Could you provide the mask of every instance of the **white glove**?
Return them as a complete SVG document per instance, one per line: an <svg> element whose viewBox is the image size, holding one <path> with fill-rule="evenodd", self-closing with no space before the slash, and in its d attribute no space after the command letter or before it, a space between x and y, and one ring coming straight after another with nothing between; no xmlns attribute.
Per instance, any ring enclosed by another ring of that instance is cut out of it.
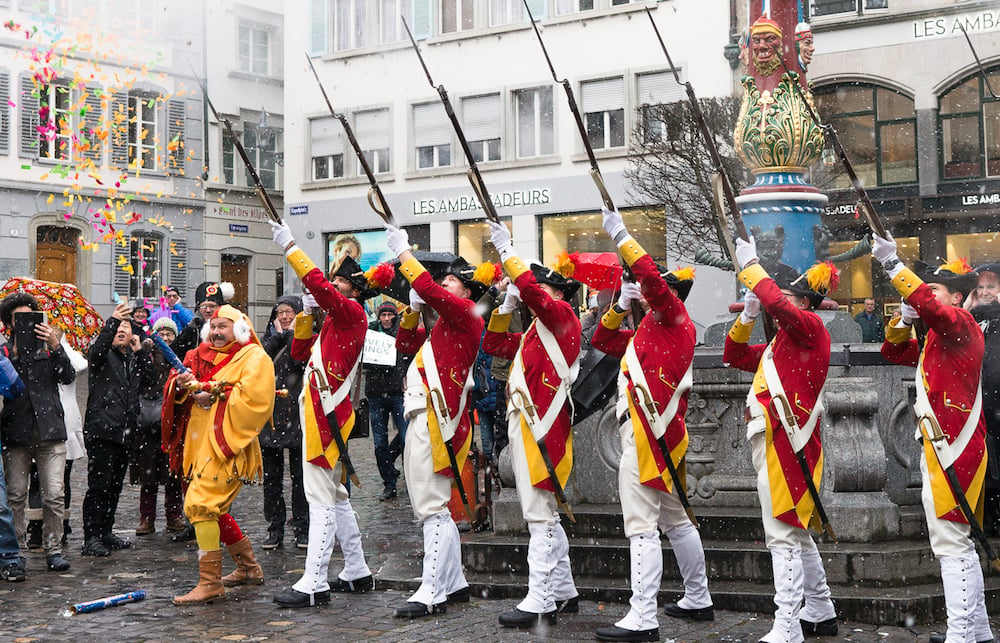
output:
<svg viewBox="0 0 1000 643"><path fill-rule="evenodd" d="M740 318L741 323L747 325L753 322L760 313L761 303L759 299L754 293L753 291L748 291L744 298L744 309L741 313Z"/></svg>
<svg viewBox="0 0 1000 643"><path fill-rule="evenodd" d="M512 283L508 285L506 292L505 299L497 309L497 314L509 314L515 311L520 300L518 287Z"/></svg>
<svg viewBox="0 0 1000 643"><path fill-rule="evenodd" d="M612 211L602 208L603 219L602 224L605 230L616 243L620 243L624 238L628 236L628 232L621 215L617 210Z"/></svg>
<svg viewBox="0 0 1000 643"><path fill-rule="evenodd" d="M283 249L287 249L291 245L295 243L292 233L287 223L284 222L278 223L272 220L268 220L272 230L272 235L274 243Z"/></svg>
<svg viewBox="0 0 1000 643"><path fill-rule="evenodd" d="M512 295L520 301L520 292L518 287L512 282L508 284L505 292L509 295Z"/></svg>
<svg viewBox="0 0 1000 643"><path fill-rule="evenodd" d="M315 309L319 308L318 304L316 300L310 293L306 292L307 293L303 293L301 300L302 304L304 310L309 309Z"/></svg>
<svg viewBox="0 0 1000 643"><path fill-rule="evenodd" d="M491 220L487 220L488 227L490 228L490 239L500 256L502 261L506 261L507 259L515 254L512 245L512 239L509 229L502 223L498 223Z"/></svg>
<svg viewBox="0 0 1000 643"><path fill-rule="evenodd" d="M389 224L385 224L386 234L386 243L391 252L398 256L404 252L410 250L411 246L409 242L407 232Z"/></svg>
<svg viewBox="0 0 1000 643"><path fill-rule="evenodd" d="M886 238L883 238L873 233L872 254L875 259L882 265L890 279L894 278L897 274L903 270L904 266L899 260L897 252L897 245L890 233L886 231Z"/></svg>
<svg viewBox="0 0 1000 643"><path fill-rule="evenodd" d="M919 318L919 314L915 308L903 300L900 306L900 313L903 323L909 325L913 323L913 321Z"/></svg>
<svg viewBox="0 0 1000 643"><path fill-rule="evenodd" d="M422 298L412 287L409 291L409 301L411 310L415 312L419 312L426 303Z"/></svg>
<svg viewBox="0 0 1000 643"><path fill-rule="evenodd" d="M740 271L752 263L758 261L756 246L754 237L750 236L748 242L737 236L735 243L735 248L736 260L739 265Z"/></svg>
<svg viewBox="0 0 1000 643"><path fill-rule="evenodd" d="M623 281L622 284L620 296L617 303L617 307L621 310L629 310L632 302L638 300L641 296L641 289L638 284L630 281Z"/></svg>

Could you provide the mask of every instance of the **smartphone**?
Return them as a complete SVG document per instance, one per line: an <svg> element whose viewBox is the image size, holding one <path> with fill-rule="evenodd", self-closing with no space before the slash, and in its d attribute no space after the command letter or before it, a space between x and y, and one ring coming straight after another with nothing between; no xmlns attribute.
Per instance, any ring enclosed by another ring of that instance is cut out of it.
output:
<svg viewBox="0 0 1000 643"><path fill-rule="evenodd" d="M13 313L13 330L12 337L19 353L26 354L36 350L39 346L39 341L35 333L35 327L39 324L47 323L47 313L43 311L26 311Z"/></svg>

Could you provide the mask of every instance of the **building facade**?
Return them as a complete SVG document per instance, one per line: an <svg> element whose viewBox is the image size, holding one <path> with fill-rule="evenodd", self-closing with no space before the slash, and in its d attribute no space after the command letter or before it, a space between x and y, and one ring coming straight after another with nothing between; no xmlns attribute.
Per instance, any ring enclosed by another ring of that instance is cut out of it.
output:
<svg viewBox="0 0 1000 643"><path fill-rule="evenodd" d="M433 80L446 89L500 217L510 224L519 253L551 263L560 251L614 251L601 229L601 199L590 177L588 160L562 86L554 81L520 0L406 1L370 3L348 0L318 0L286 5L286 59L303 61L285 68L286 213L298 240L319 263L327 263L342 233L359 233L363 267L387 257L380 220L367 204L368 182L338 120L329 113L303 56L308 52L337 112L348 119L397 219L420 249L457 252L471 261L495 260L483 214L466 177L467 161L434 88L430 85L407 36L403 18L413 32ZM644 10L649 9L684 79L690 79L702 97L730 94L735 74L723 54L731 35L729 4L679 0L658 3L615 0L535 0L530 3L559 78L569 79L609 192L643 245L659 260L667 259L666 235L655 219L656 206L635 201L623 179L633 131L645 105L674 102L684 97L684 89L675 82ZM706 324L732 297L731 276L723 279L728 289L701 319Z"/></svg>
<svg viewBox="0 0 1000 643"><path fill-rule="evenodd" d="M203 112L200 94L192 91L187 61L202 59L203 24L189 15L200 15L201 3L185 0L170 3L98 1L72 3L62 0L3 1L8 20L0 34L0 179L4 192L0 207L0 278L23 276L76 284L101 313L108 314L119 298L156 305L165 287L174 286L188 301L202 273L204 195L201 187Z"/></svg>
<svg viewBox="0 0 1000 643"><path fill-rule="evenodd" d="M900 244L901 256L938 264L965 256L973 265L1000 259L1000 115L1000 37L1000 6L997 2L926 0L813 0L810 19L815 34L816 54L808 71L822 118L834 125L881 218ZM813 171L813 181L831 197L826 220L833 236L832 252L844 251L867 231L863 220L855 217L856 198L836 158L829 152ZM866 297L874 297L885 315L894 312L899 298L869 257L854 260L842 275L837 301L857 313ZM987 72L983 78L963 32L964 27Z"/></svg>

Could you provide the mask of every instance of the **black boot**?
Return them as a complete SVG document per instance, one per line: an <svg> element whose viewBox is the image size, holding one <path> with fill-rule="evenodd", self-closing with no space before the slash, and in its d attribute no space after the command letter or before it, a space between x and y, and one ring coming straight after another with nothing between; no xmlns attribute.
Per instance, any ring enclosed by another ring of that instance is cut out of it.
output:
<svg viewBox="0 0 1000 643"><path fill-rule="evenodd" d="M498 617L499 622L503 627L514 628L531 628L541 623L552 625L556 625L556 611L541 613L526 612L516 608L513 611L502 613Z"/></svg>
<svg viewBox="0 0 1000 643"><path fill-rule="evenodd" d="M836 617L815 623L800 619L800 624L804 635L811 636L835 636L838 632L838 623Z"/></svg>
<svg viewBox="0 0 1000 643"><path fill-rule="evenodd" d="M300 592L291 588L273 596L273 602L281 607L288 608L301 608L329 604L330 600L330 590L325 590L311 594Z"/></svg>
<svg viewBox="0 0 1000 643"><path fill-rule="evenodd" d="M613 625L610 626L598 628L595 633L596 638L601 641L624 641L628 642L639 641L660 641L658 628L654 628L640 631L630 630Z"/></svg>
<svg viewBox="0 0 1000 643"><path fill-rule="evenodd" d="M396 608L394 616L397 618L406 618L411 619L443 613L447 612L447 607L444 603L433 605L430 609L423 603L409 601Z"/></svg>
<svg viewBox="0 0 1000 643"><path fill-rule="evenodd" d="M42 548L42 542L43 520L28 520L27 535L28 546L29 550L37 550Z"/></svg>
<svg viewBox="0 0 1000 643"><path fill-rule="evenodd" d="M188 524L183 530L176 533L169 539L173 542L186 542L195 540L195 531L192 525Z"/></svg>

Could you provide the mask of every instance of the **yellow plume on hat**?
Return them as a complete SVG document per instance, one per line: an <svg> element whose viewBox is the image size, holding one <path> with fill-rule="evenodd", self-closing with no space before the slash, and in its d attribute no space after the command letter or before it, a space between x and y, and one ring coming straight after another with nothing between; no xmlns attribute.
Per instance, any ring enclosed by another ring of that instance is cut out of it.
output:
<svg viewBox="0 0 1000 643"><path fill-rule="evenodd" d="M488 262L483 262L476 267L472 277L473 280L487 286L491 286L502 278L502 270L499 264Z"/></svg>
<svg viewBox="0 0 1000 643"><path fill-rule="evenodd" d="M938 267L938 271L948 271L957 275L963 275L973 272L973 269L965 257L959 257L959 258L947 263L943 264Z"/></svg>
<svg viewBox="0 0 1000 643"><path fill-rule="evenodd" d="M835 291L839 285L839 272L833 263L829 261L818 262L808 269L804 274L809 288L824 295L831 291Z"/></svg>
<svg viewBox="0 0 1000 643"><path fill-rule="evenodd" d="M552 268L554 270L564 277L571 278L575 272L576 264L579 260L579 253L575 253L571 254L565 251L561 251L557 256Z"/></svg>
<svg viewBox="0 0 1000 643"><path fill-rule="evenodd" d="M675 278L680 281L693 281L695 278L695 269L691 266L684 266L671 271Z"/></svg>

